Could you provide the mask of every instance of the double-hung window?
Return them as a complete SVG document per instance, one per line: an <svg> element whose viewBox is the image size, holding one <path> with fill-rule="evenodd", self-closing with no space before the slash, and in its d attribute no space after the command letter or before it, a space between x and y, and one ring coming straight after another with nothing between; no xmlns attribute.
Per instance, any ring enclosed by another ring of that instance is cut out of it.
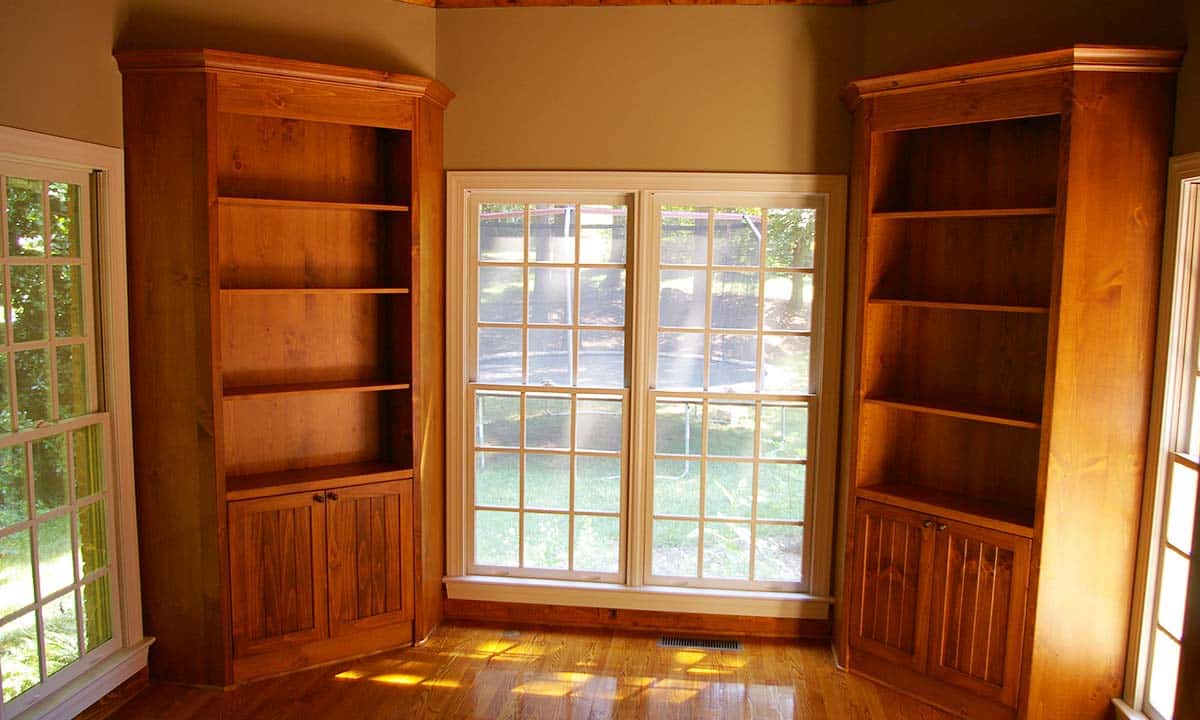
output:
<svg viewBox="0 0 1200 720"><path fill-rule="evenodd" d="M543 587L548 602L653 608L655 593L739 593L742 597L774 598L762 613L798 614L796 607L780 611L779 599L828 595L839 374L844 181L841 177L646 173L451 173L448 252L449 594L460 597L504 597L511 589L528 602Z"/></svg>

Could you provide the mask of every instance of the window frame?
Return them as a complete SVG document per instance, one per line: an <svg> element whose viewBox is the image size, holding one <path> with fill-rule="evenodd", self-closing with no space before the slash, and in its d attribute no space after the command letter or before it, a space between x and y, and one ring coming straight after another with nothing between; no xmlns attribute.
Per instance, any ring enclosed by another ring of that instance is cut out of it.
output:
<svg viewBox="0 0 1200 720"><path fill-rule="evenodd" d="M1200 344L1200 152L1172 158L1169 166L1155 364L1148 449L1138 552L1124 696L1113 700L1120 716L1130 720L1163 719L1148 703L1154 634L1158 625L1158 591L1162 560L1166 545L1166 513L1172 463L1179 448L1186 446L1194 429L1187 412L1195 401Z"/></svg>
<svg viewBox="0 0 1200 720"><path fill-rule="evenodd" d="M447 173L447 467L446 588L450 599L492 600L638 609L649 609L826 619L831 585L841 371L847 181L845 175L718 173L477 171ZM505 193L522 202L560 201L585 202L587 193L608 198L622 194L630 199L626 279L630 300L626 305L629 387L618 391L632 395L635 388L653 388L654 350L657 346L657 244L657 220L652 210L660 198L711 199L711 203L725 204L731 196L784 199L802 194L824 205L818 219L818 257L814 258L814 274L824 282L824 293L814 297L812 332L815 362L812 366L815 414L809 448L810 461L807 488L810 522L805 524L806 588L769 591L647 584L652 483L641 481L653 464L653 404L632 401L624 457L627 464L624 509L622 566L626 581L619 583L574 582L567 580L472 575L468 549L471 454L463 439L472 437L466 386L475 348L468 332L474 311L470 290L473 286L471 253L473 199L486 192L488 202Z"/></svg>
<svg viewBox="0 0 1200 720"><path fill-rule="evenodd" d="M0 126L0 159L8 163L59 169L72 174L84 173L90 176L91 208L84 208L98 242L82 237L92 250L91 263L94 286L85 289L92 304L91 353L103 359L95 363L95 388L89 388L89 394L103 387L105 426L109 441L106 456L110 482L112 526L108 528L111 588L114 598L113 651L102 657L84 657L22 695L18 704L0 705L0 720L53 715L69 717L84 710L147 664L147 651L153 639L143 636L133 467L126 259L125 248L124 155L121 149ZM46 427L46 433L60 432L79 423L95 423L96 412Z"/></svg>

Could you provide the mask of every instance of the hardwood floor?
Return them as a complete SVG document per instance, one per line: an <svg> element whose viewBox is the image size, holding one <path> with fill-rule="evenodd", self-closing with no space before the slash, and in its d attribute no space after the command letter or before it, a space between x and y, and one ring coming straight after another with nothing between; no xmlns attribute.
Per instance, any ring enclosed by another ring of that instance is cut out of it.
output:
<svg viewBox="0 0 1200 720"><path fill-rule="evenodd" d="M248 684L229 692L155 683L114 714L114 718L168 718L172 720L261 718L318 720L384 718L556 719L647 718L670 720L693 718L803 718L807 720L948 720L952 717L869 681L837 670L825 642L748 641L741 652L707 652L658 648L655 637L575 632L524 631L514 637L500 629L450 625L439 628L425 645Z"/></svg>

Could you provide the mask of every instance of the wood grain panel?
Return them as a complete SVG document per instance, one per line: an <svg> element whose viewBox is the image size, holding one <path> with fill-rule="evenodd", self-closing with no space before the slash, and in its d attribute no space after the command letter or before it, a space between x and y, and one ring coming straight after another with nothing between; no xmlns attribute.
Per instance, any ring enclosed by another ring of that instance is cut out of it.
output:
<svg viewBox="0 0 1200 720"><path fill-rule="evenodd" d="M371 631L383 625L413 620L412 482L405 480L338 489L328 495L329 531L328 538L329 612L332 636Z"/></svg>
<svg viewBox="0 0 1200 720"><path fill-rule="evenodd" d="M919 514L866 501L857 502L850 594L849 640L852 651L871 653L918 670L924 670L928 649L928 613L930 569L932 558L932 519Z"/></svg>
<svg viewBox="0 0 1200 720"><path fill-rule="evenodd" d="M234 74L219 74L217 82L217 107L220 112L297 119L354 125L409 129L413 126L413 98L366 88L348 87L323 82Z"/></svg>
<svg viewBox="0 0 1200 720"><path fill-rule="evenodd" d="M296 493L275 497L229 503L230 553L230 577L234 658L278 649L280 645L321 639L328 634L325 594L325 513L323 496L319 494Z"/></svg>
<svg viewBox="0 0 1200 720"><path fill-rule="evenodd" d="M873 96L873 127L876 131L894 131L937 126L986 122L1004 119L1052 115L1062 111L1069 84L1068 74L1060 71L1044 73L963 86L955 83L921 92L900 92Z"/></svg>

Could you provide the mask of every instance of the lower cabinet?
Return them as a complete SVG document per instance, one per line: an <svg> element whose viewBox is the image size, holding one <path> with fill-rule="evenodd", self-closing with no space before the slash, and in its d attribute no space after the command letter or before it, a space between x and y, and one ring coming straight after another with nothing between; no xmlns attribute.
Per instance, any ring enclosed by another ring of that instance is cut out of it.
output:
<svg viewBox="0 0 1200 720"><path fill-rule="evenodd" d="M411 641L413 612L412 481L407 479L357 486L228 502L230 591L235 679L241 680L289 670L302 664L368 652Z"/></svg>
<svg viewBox="0 0 1200 720"><path fill-rule="evenodd" d="M1030 542L1028 538L861 499L857 504L849 618L852 665L888 675L882 679L950 709L973 717L982 715L964 696L1012 708L1016 707L1029 576Z"/></svg>

